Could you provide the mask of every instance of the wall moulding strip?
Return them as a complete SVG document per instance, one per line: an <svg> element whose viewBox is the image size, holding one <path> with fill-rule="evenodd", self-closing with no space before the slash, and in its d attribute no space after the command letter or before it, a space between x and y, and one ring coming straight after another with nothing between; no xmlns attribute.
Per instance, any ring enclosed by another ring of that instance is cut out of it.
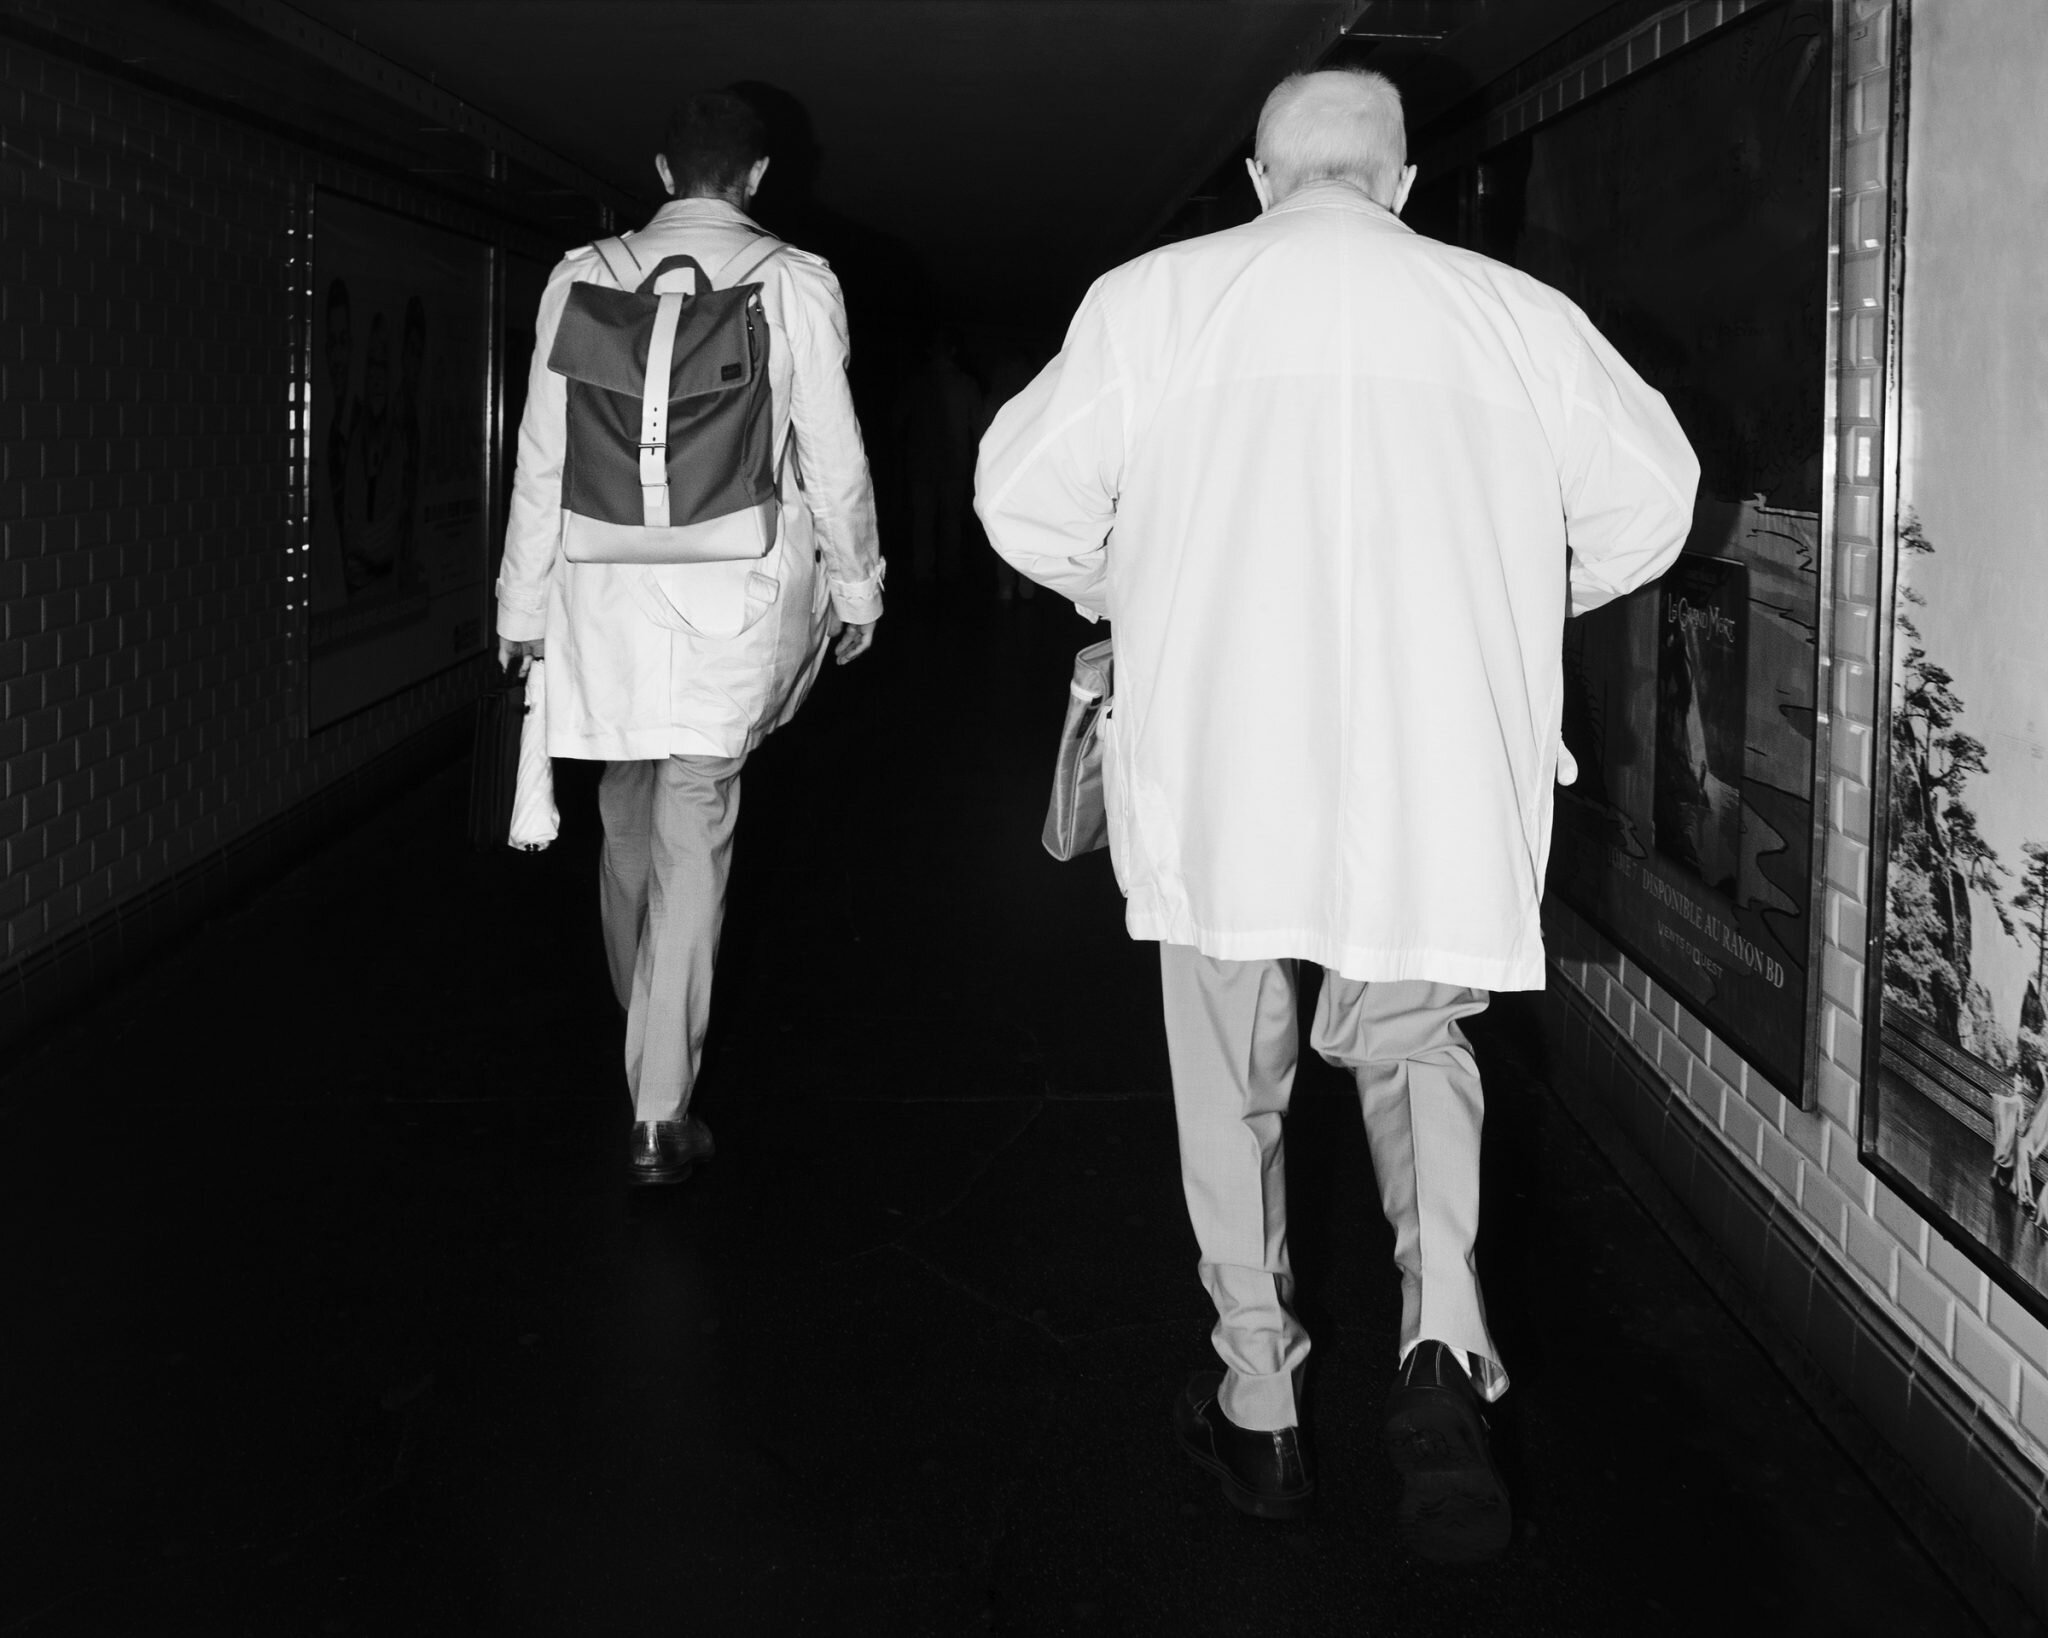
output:
<svg viewBox="0 0 2048 1638"><path fill-rule="evenodd" d="M1494 147L1615 85L1751 12L1767 0L1685 0L1650 18L1487 115L1483 147Z"/></svg>
<svg viewBox="0 0 2048 1638"><path fill-rule="evenodd" d="M60 13L24 0L0 0L0 41L155 96L194 117L209 117L258 139L270 138L353 174L453 213L469 232L486 237L500 232L551 258L562 243L562 220L462 186L463 176L450 172L437 173L335 136L298 105L262 104L200 84L174 64L161 63L90 12ZM557 158L552 170L542 171L539 159L520 156L529 169L561 185L523 194L522 199L574 200L580 207L570 237L582 236L597 219L609 224L629 196L610 184L569 185L564 178L575 170ZM627 204L628 214L639 215L640 204ZM371 82L354 81L369 93Z"/></svg>

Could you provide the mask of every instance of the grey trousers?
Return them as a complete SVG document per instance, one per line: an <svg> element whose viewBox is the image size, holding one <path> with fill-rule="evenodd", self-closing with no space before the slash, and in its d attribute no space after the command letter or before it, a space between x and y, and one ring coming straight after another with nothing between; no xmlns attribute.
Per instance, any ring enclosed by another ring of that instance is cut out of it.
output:
<svg viewBox="0 0 2048 1638"><path fill-rule="evenodd" d="M1227 1417L1241 1427L1268 1431L1298 1424L1296 1387L1310 1340L1291 1310L1292 1279L1286 1240L1283 1127L1297 1064L1297 964L1291 960L1234 962L1211 959L1190 947L1162 944L1162 984L1186 1197L1200 1252L1200 1273L1219 1314L1213 1343L1227 1370L1219 1401ZM1463 1351L1482 1395L1496 1399L1508 1384L1486 1324L1473 1256L1478 1220L1483 1089L1459 1020L1485 1010L1487 992L1420 982L1359 983L1327 972L1310 1033L1313 1049L1355 1076L1384 1212L1395 1231L1395 1260L1403 1288L1399 1357L1427 1338Z"/></svg>
<svg viewBox="0 0 2048 1638"><path fill-rule="evenodd" d="M626 1013L625 1067L637 1121L682 1119L696 1081L709 1018L713 976L739 804L742 758L676 756L662 760L609 763L600 783L599 802L605 834L600 866L600 905L609 967L617 999Z"/></svg>

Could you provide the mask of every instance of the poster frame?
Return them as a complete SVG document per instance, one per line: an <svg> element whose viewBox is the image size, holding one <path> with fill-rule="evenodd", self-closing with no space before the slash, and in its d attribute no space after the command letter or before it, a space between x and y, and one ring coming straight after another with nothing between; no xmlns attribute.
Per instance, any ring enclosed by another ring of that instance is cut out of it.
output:
<svg viewBox="0 0 2048 1638"><path fill-rule="evenodd" d="M286 554L287 659L291 718L288 733L301 742L312 738L310 585L313 522L312 431L314 328L314 271L312 253L312 225L316 188L312 182L293 182L288 194L291 246L286 263L292 346L288 390L289 405L288 427L292 437L288 540Z"/></svg>
<svg viewBox="0 0 2048 1638"><path fill-rule="evenodd" d="M1912 96L1912 0L1893 0L1888 123L1886 270L1884 287L1883 442L1881 452L1879 589L1872 646L1875 693L1871 780L1869 911L1865 950L1863 1065L1856 1121L1859 1162L2031 1315L2048 1323L2048 1292L2023 1279L2008 1262L1886 1158L1879 1147L1885 1079L1894 1058L1885 1041L1885 965L1890 881L1892 753L1891 719L1896 622L1903 577L1901 572L1905 437L1904 415L1909 143Z"/></svg>
<svg viewBox="0 0 2048 1638"><path fill-rule="evenodd" d="M295 696L302 738L312 741L347 727L369 712L489 652L494 606L490 595L494 542L503 530L498 478L504 452L502 348L498 333L503 314L505 249L498 234L449 221L342 186L320 182L305 185L300 214L302 229L295 283L301 304L297 327L297 388L301 408L296 427L296 487L297 561L291 573L299 620L294 645L299 674ZM323 202L335 201L472 245L482 252L482 353L485 371L479 426L481 547L476 612L485 633L483 648L450 659L330 719L314 722L315 659L312 597L315 475L314 376L321 315L318 286L318 262Z"/></svg>
<svg viewBox="0 0 2048 1638"><path fill-rule="evenodd" d="M1614 946L1748 1063L1752 1072L1804 1110L1816 1107L1824 1041L1823 963L1827 939L1827 842L1831 821L1836 564L1841 511L1838 500L1842 285L1845 224L1841 208L1845 154L1844 104L1850 83L1847 0L1832 0L1828 8L1829 38L1826 256L1824 269L1819 498L1814 604L1813 747L1809 784L1810 818L1805 895L1805 966L1801 978L1801 1035L1796 1074L1781 1074L1760 1060L1755 1038L1731 1009L1705 1010L1669 978L1670 964L1553 880L1551 887ZM1682 42L1652 55L1637 49L1643 39L1660 40L1692 10L1681 4L1633 25L1557 78L1567 92L1576 80L1584 94L1553 97L1540 87L1523 94L1537 115L1483 142L1478 159L1510 140L1551 123L1619 81L1610 75L1596 88L1586 84L1590 63L1610 61L1627 42L1630 74L1653 73L1672 57L1770 9L1772 0L1754 0L1739 8L1730 6L1716 28L1686 33Z"/></svg>

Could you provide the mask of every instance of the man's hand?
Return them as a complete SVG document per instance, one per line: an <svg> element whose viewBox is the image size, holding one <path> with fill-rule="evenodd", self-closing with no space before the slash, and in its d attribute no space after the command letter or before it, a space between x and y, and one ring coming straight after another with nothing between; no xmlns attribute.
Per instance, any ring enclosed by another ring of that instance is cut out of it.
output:
<svg viewBox="0 0 2048 1638"><path fill-rule="evenodd" d="M835 663L844 666L864 653L874 644L875 622L871 621L863 624L845 624L841 632L835 650Z"/></svg>
<svg viewBox="0 0 2048 1638"><path fill-rule="evenodd" d="M509 670L516 659L519 663L519 675L525 677L531 660L544 658L545 639L509 640L501 637L498 642L497 653L501 671Z"/></svg>

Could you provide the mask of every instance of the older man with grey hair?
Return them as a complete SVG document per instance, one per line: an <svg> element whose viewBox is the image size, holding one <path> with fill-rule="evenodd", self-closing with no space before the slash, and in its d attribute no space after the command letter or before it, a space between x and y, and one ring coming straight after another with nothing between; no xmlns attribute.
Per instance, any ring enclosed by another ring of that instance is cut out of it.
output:
<svg viewBox="0 0 2048 1638"><path fill-rule="evenodd" d="M1386 1445L1405 1482L1399 1523L1414 1549L1441 1562L1485 1558L1506 1546L1512 1525L1482 1409L1508 1386L1475 1275L1483 1091L1461 1026L1495 991L1544 985L1539 908L1560 759L1563 623L1661 573L1688 534L1698 467L1670 411L1566 298L1511 268L1411 233L1397 218L1412 183L1398 93L1378 74L1327 71L1287 79L1264 104L1250 172L1263 212L1255 222L1158 250L1102 277L1082 303L1059 357L997 417L982 446L977 505L994 547L1020 571L1115 625L1115 700L1103 726L1110 844L1133 936L1158 941L1185 1189L1224 1370L1196 1375L1175 1410L1181 1444L1239 1508L1266 1517L1299 1513L1314 1487L1297 1401L1309 1341L1293 1310L1284 1203L1283 1122L1297 1062L1297 963L1323 967L1310 1044L1355 1077L1401 1283L1398 1376L1386 1410Z"/></svg>

